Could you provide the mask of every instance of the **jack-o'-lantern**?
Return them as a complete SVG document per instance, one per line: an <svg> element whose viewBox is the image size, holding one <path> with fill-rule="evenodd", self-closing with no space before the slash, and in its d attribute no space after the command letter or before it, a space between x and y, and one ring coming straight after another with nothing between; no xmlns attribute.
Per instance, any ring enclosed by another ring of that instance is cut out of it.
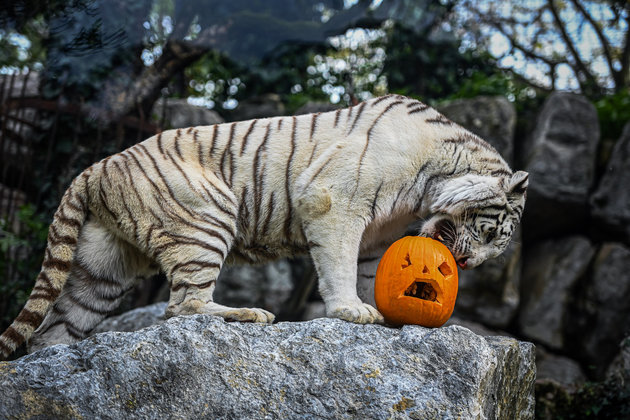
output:
<svg viewBox="0 0 630 420"><path fill-rule="evenodd" d="M377 307L388 323L395 325L416 324L428 327L439 327L449 319L454 309L458 286L458 277L456 261L446 246L440 242L429 238L413 236L407 236L393 243L384 254L378 266L375 282L375 299Z"/></svg>

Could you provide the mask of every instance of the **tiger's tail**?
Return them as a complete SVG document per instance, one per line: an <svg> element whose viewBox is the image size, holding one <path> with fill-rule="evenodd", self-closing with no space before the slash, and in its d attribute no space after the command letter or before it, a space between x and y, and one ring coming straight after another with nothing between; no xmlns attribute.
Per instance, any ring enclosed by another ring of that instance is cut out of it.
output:
<svg viewBox="0 0 630 420"><path fill-rule="evenodd" d="M11 354L23 343L30 338L35 330L40 326L49 310L61 292L68 278L72 265L81 229L88 215L87 188L87 182L91 169L88 169L75 179L65 193L56 212L52 223L49 228L46 251L42 267L31 293L23 308L17 317L7 329L0 336L0 360L4 360Z"/></svg>

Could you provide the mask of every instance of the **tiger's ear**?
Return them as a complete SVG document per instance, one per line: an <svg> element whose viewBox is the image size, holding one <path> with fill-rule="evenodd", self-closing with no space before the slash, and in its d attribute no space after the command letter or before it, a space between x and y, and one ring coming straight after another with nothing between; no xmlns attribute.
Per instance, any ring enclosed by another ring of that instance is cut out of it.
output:
<svg viewBox="0 0 630 420"><path fill-rule="evenodd" d="M516 171L512 176L508 184L507 191L508 194L518 194L520 195L525 194L528 186L528 181L529 173L522 171Z"/></svg>
<svg viewBox="0 0 630 420"><path fill-rule="evenodd" d="M470 174L445 181L438 187L436 198L430 208L431 213L444 212L451 214L455 214L469 208L476 208L489 205L500 205L506 202L505 192L502 191L498 184L498 178Z"/></svg>

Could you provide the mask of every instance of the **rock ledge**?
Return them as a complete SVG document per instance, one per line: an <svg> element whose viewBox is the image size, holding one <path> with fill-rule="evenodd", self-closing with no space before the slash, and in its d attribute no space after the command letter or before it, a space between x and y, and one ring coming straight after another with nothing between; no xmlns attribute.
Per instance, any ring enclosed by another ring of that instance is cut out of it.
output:
<svg viewBox="0 0 630 420"><path fill-rule="evenodd" d="M411 326L395 329L373 325L362 326L333 319L320 319L299 323L282 323L271 325L229 323L212 316L197 315L171 319L163 323L132 333L110 332L98 334L74 345L56 345L14 361L0 363L0 417L109 418L210 418L214 419L261 418L412 418L416 419L457 418L530 419L534 413L534 345L505 337L481 337L462 327L454 326L433 329Z"/></svg>

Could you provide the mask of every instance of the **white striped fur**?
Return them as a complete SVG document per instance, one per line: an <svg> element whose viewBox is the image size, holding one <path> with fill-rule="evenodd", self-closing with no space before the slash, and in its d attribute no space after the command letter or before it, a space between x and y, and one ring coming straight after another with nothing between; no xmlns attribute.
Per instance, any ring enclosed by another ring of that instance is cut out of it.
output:
<svg viewBox="0 0 630 420"><path fill-rule="evenodd" d="M382 250L403 234L408 224L418 219L427 219L420 233L443 240L463 267L470 268L500 253L506 246L523 210L528 175L522 172L513 173L493 147L424 104L401 96L391 95L332 112L289 117L280 117L166 131L96 164L77 177L62 200L50 232L46 258L32 294L20 316L0 338L0 350L4 358L29 337L31 351L53 343L69 343L81 339L120 302L121 297L139 278L163 270L172 288L166 315L209 313L240 321L273 322L274 316L263 309L231 308L212 302L215 281L224 261L256 263L309 251L318 272L320 292L326 304L327 315L359 323L383 322L380 313L357 296L357 275L368 291Z"/></svg>

